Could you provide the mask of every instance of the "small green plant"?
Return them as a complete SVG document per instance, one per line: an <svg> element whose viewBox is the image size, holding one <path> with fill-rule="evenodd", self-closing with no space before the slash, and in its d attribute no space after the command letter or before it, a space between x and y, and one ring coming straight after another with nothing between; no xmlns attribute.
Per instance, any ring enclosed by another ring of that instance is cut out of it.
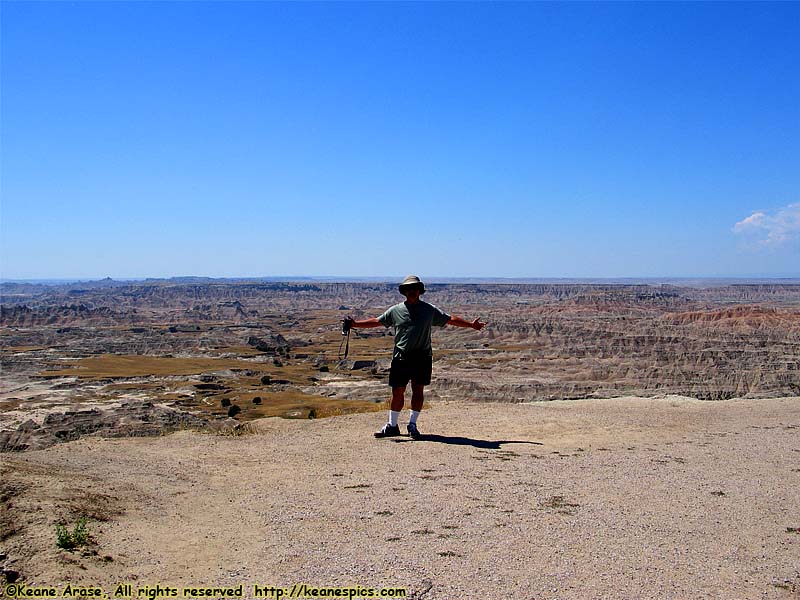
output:
<svg viewBox="0 0 800 600"><path fill-rule="evenodd" d="M56 545L61 548L69 550L86 544L88 540L88 531L86 526L87 520L85 517L80 517L71 533L63 524L56 524L56 534L57 538Z"/></svg>

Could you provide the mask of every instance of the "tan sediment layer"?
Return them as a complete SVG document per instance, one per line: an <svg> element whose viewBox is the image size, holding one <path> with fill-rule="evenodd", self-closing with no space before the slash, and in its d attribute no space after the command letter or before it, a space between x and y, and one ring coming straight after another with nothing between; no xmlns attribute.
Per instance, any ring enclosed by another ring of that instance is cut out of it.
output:
<svg viewBox="0 0 800 600"><path fill-rule="evenodd" d="M358 414L311 421L264 419L251 426L258 432L234 438L186 431L156 439L85 439L35 452L1 455L4 502L0 548L29 585L58 585L70 581L111 587L124 580L143 585L245 585L245 597L252 597L252 584L290 586L296 582L320 586L407 587L412 597L429 599L588 598L797 598L800 584L800 414L800 398L704 402L672 396L661 399L630 398L508 405L441 402L422 415L419 425L428 439L372 439L384 415ZM66 552L55 547L55 521L74 522L80 514L89 515L90 551Z"/></svg>

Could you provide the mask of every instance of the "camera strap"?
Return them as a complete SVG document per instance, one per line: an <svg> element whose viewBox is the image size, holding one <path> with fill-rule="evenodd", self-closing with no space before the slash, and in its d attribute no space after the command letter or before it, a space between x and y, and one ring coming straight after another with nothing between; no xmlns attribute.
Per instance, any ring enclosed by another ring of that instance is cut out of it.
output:
<svg viewBox="0 0 800 600"><path fill-rule="evenodd" d="M339 360L343 360L347 358L349 351L350 328L347 328L346 333L343 331L342 333L343 337L339 347L338 356ZM342 352L342 348L344 345L344 352Z"/></svg>

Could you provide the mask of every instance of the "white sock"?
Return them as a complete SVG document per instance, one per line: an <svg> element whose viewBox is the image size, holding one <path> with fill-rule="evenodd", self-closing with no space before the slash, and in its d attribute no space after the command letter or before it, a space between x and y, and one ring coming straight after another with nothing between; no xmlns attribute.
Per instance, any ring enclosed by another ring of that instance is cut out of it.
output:
<svg viewBox="0 0 800 600"><path fill-rule="evenodd" d="M410 410L410 415L409 424L416 424L418 416L419 416L421 411Z"/></svg>
<svg viewBox="0 0 800 600"><path fill-rule="evenodd" d="M393 426L397 426L398 424L398 420L400 415L400 411L394 411L390 410L389 413L389 424Z"/></svg>

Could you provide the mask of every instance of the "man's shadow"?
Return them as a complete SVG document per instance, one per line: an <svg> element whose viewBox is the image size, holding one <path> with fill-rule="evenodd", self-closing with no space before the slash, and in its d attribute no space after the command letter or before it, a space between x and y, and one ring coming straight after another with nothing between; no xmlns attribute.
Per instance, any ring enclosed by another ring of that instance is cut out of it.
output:
<svg viewBox="0 0 800 600"><path fill-rule="evenodd" d="M515 440L484 440L455 436L447 436L432 434L423 434L416 441L409 437L393 438L394 443L419 442L431 442L462 446L470 446L482 449L500 449L503 444L519 444L544 445L540 442Z"/></svg>

